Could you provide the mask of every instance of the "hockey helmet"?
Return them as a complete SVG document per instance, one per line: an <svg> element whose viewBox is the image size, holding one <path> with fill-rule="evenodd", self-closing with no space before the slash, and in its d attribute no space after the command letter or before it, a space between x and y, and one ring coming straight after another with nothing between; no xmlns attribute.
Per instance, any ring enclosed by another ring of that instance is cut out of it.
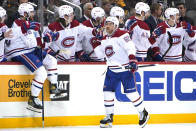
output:
<svg viewBox="0 0 196 131"><path fill-rule="evenodd" d="M0 7L0 18L2 18L6 16L6 10L4 8Z"/></svg>
<svg viewBox="0 0 196 131"><path fill-rule="evenodd" d="M145 12L145 15L150 9L149 5L143 2L138 2L135 6L135 10L136 14L137 14L141 15L142 11Z"/></svg>
<svg viewBox="0 0 196 131"><path fill-rule="evenodd" d="M100 7L94 7L91 12L91 17L95 20L99 17L104 17L105 15L105 11Z"/></svg>
<svg viewBox="0 0 196 131"><path fill-rule="evenodd" d="M72 13L73 15L73 11L74 12L72 7L68 5L63 5L58 8L58 13L60 18L64 18L65 15L70 16Z"/></svg>
<svg viewBox="0 0 196 131"><path fill-rule="evenodd" d="M107 17L105 22L110 22L114 23L118 28L119 24L119 21L116 17L112 16L108 16L110 17Z"/></svg>
<svg viewBox="0 0 196 131"><path fill-rule="evenodd" d="M28 15L29 18L30 14L30 13L34 11L34 7L30 4L26 3L23 3L19 6L18 11L21 16L25 16L24 13L26 12Z"/></svg>
<svg viewBox="0 0 196 131"><path fill-rule="evenodd" d="M175 16L176 18L176 14L179 14L179 10L176 8L167 8L165 11L165 17L166 19L170 19L170 16Z"/></svg>
<svg viewBox="0 0 196 131"><path fill-rule="evenodd" d="M114 8L113 6L110 12L110 16L119 17L124 17L125 13L123 9L121 7L115 6Z"/></svg>

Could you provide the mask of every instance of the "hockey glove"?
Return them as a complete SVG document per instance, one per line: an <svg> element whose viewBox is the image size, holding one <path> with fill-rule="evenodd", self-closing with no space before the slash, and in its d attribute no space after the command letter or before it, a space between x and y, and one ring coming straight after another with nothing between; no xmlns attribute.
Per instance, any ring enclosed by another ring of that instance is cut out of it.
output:
<svg viewBox="0 0 196 131"><path fill-rule="evenodd" d="M127 24L125 28L127 30L131 30L131 26L137 22L137 20L135 19L130 19Z"/></svg>
<svg viewBox="0 0 196 131"><path fill-rule="evenodd" d="M193 37L195 34L193 30L192 29L192 25L186 22L181 22L181 24L183 28L183 30L184 28L186 32L187 32L190 37Z"/></svg>
<svg viewBox="0 0 196 131"><path fill-rule="evenodd" d="M94 50L97 46L101 45L101 41L95 37L91 39L91 44Z"/></svg>
<svg viewBox="0 0 196 131"><path fill-rule="evenodd" d="M137 61L134 55L129 55L129 63L127 67L126 68L130 70L132 72L133 72L137 71L138 67L137 65Z"/></svg>
<svg viewBox="0 0 196 131"><path fill-rule="evenodd" d="M87 62L91 61L91 60L88 54L87 55L84 51L80 51L76 53L76 58L80 59L78 60L82 62Z"/></svg>
<svg viewBox="0 0 196 131"><path fill-rule="evenodd" d="M160 54L160 50L159 47L155 47L153 48L152 49L153 57L153 61L164 61L161 56Z"/></svg>
<svg viewBox="0 0 196 131"><path fill-rule="evenodd" d="M39 24L41 23L37 22L31 21L33 22L23 22L23 27L26 32L31 29L32 29L36 31L38 31L39 30L41 25Z"/></svg>
<svg viewBox="0 0 196 131"><path fill-rule="evenodd" d="M44 42L49 42L56 41L58 39L59 35L59 33L57 32L47 32L44 37L43 40L44 38Z"/></svg>
<svg viewBox="0 0 196 131"><path fill-rule="evenodd" d="M165 28L162 26L161 26L157 28L152 32L152 37L155 38L157 38L162 34L166 33L166 28Z"/></svg>
<svg viewBox="0 0 196 131"><path fill-rule="evenodd" d="M102 27L101 25L98 25L95 30L96 34L95 37L100 40L103 38L103 34Z"/></svg>

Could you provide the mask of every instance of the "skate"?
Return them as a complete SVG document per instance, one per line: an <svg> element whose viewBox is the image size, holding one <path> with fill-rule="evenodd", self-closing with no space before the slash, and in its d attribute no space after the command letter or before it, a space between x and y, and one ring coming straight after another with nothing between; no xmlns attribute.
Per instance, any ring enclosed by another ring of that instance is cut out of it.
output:
<svg viewBox="0 0 196 131"><path fill-rule="evenodd" d="M43 108L42 104L41 103L41 102L38 97L32 96L30 96L28 101L28 105L27 109L34 112L41 113Z"/></svg>
<svg viewBox="0 0 196 131"><path fill-rule="evenodd" d="M148 114L148 112L144 109L140 114L139 126L142 128L146 125L150 117ZM142 118L141 119L141 117L142 117Z"/></svg>
<svg viewBox="0 0 196 131"><path fill-rule="evenodd" d="M64 100L67 95L68 94L64 91L66 90L62 90L57 88L57 84L50 84L50 97L51 101L59 101Z"/></svg>
<svg viewBox="0 0 196 131"><path fill-rule="evenodd" d="M113 118L113 114L110 114L108 115L103 119L100 121L100 127L103 128L112 128Z"/></svg>

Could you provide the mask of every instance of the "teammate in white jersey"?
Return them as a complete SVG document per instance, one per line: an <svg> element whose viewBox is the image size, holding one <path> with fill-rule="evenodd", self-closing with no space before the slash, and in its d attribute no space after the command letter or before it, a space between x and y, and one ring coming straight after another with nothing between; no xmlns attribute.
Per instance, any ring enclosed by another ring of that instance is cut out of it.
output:
<svg viewBox="0 0 196 131"><path fill-rule="evenodd" d="M114 101L116 88L120 81L121 82L122 82L124 88L124 92L131 101L138 111L140 115L139 122L140 127L144 127L147 122L149 118L148 112L144 109L143 101L136 89L136 84L134 78L135 73L134 73L137 69L137 61L135 58L135 52L136 52L134 43L131 40L129 34L125 31L121 30L118 28L119 24L118 18L114 17L111 16L106 18L106 21L105 26L107 34L101 41L101 43L98 41L93 44L94 50L96 54L101 56L101 55L106 57L108 67L106 75L103 89L104 95L104 102L106 113L106 117L102 120L100 122L100 126L103 127L112 127L113 118L114 110Z"/></svg>
<svg viewBox="0 0 196 131"><path fill-rule="evenodd" d="M117 17L119 21L119 28L123 28L124 30L124 26L125 12L124 11L121 7L115 6L111 8L110 12L110 16Z"/></svg>
<svg viewBox="0 0 196 131"><path fill-rule="evenodd" d="M149 11L150 9L149 5L146 4L142 2L140 2L135 5L136 16L133 16L128 19L125 24L125 29L129 31L130 36L132 40L135 44L136 48L136 59L139 61L146 61L147 53L148 48L151 46L150 41L149 43L148 39L150 36L150 30L147 24L144 21L146 16L147 17L149 15Z"/></svg>
<svg viewBox="0 0 196 131"><path fill-rule="evenodd" d="M32 22L27 19L31 16L31 15L33 8L30 4L24 3L19 6L19 7L18 11L20 15L19 19L15 20L12 30L13 38L7 39L7 41L5 47L6 57L10 60L20 62L26 66L29 70L35 74L35 76L33 80L32 79L31 90L31 95L28 101L28 105L27 109L40 113L43 107L38 97L40 92L43 87L44 82L47 77L50 82L51 82L51 87L50 91L51 95L51 100L56 100L60 98L58 97L62 97L60 89L57 88L57 63L56 59L52 56L48 54L41 49L36 47L37 45L36 33L39 29L39 25L41 25L37 22Z"/></svg>
<svg viewBox="0 0 196 131"><path fill-rule="evenodd" d="M105 16L105 11L100 7L94 7L91 12L91 19L87 20L82 23L83 25L93 29L96 29L98 33L97 34L85 35L84 33L82 41L80 42L82 42L82 46L84 50L89 56L92 62L93 61L104 61L104 58L99 58L95 55L92 45L92 41L93 41L95 36L100 39L103 37L103 32Z"/></svg>
<svg viewBox="0 0 196 131"><path fill-rule="evenodd" d="M153 54L155 61L173 61L178 62L182 61L182 45L183 39L185 39L187 43L191 43L196 40L195 32L191 29L191 25L185 22L183 22L179 23L179 10L175 8L167 8L165 12L166 21L159 24L157 26L153 32L151 37L149 39L151 43L151 44L155 44L152 46Z"/></svg>
<svg viewBox="0 0 196 131"><path fill-rule="evenodd" d="M183 61L186 62L195 62L196 60L196 41L195 41L191 43L187 41L186 42L186 38L183 43L183 44L185 48L184 56L183 57ZM192 30L196 33L196 26L189 25L191 26L189 27L193 29Z"/></svg>
<svg viewBox="0 0 196 131"><path fill-rule="evenodd" d="M82 25L77 21L72 19L74 18L73 9L71 6L67 5L62 5L64 6L59 7L58 11L59 15L59 22L52 23L49 27L44 33L44 38L46 42L52 42L50 46L49 44L49 48L48 52L52 55L56 57L58 61L72 62L77 60L75 59L78 58L79 58L80 61L88 61L89 57L85 54L82 48L82 44L78 41L81 41L83 34L88 35L92 34L92 29Z"/></svg>
<svg viewBox="0 0 196 131"><path fill-rule="evenodd" d="M1 7L0 8L0 62L5 62L6 60L6 58L4 56L4 49L5 39L3 38L7 38L11 37L11 35L12 31L10 29L7 33L6 30L7 32L8 28L4 23L4 22L6 18L6 10Z"/></svg>

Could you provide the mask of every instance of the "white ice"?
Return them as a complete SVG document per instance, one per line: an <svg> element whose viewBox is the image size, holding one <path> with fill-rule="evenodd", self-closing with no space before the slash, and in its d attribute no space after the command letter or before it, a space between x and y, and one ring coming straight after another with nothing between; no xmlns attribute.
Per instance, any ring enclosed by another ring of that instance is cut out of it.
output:
<svg viewBox="0 0 196 131"><path fill-rule="evenodd" d="M36 128L30 128L6 129L0 129L0 131L196 131L196 123L191 123L181 124L177 123L179 124L149 124L147 125L143 128L138 127L138 125L115 125L111 128L99 128L99 126L84 126L60 127L54 127Z"/></svg>

